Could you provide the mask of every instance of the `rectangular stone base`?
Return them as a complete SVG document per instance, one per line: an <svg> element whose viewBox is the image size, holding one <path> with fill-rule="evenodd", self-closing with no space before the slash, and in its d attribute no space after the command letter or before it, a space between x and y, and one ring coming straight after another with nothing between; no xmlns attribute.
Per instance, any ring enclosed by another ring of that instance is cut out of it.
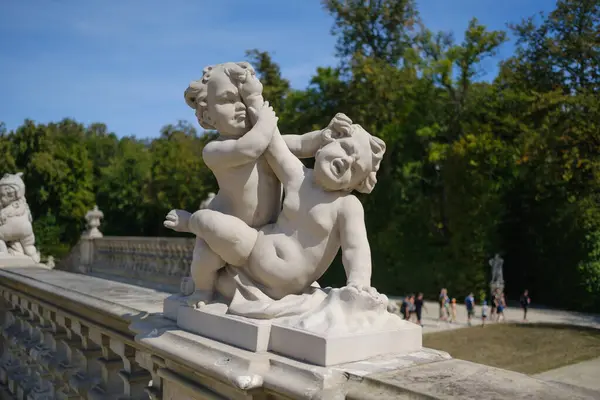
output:
<svg viewBox="0 0 600 400"><path fill-rule="evenodd" d="M250 319L229 314L225 314L227 307L223 304L213 304L197 309L190 307L179 307L177 318L177 325L183 329L218 341L244 349L256 352L263 352L268 350L269 340L271 328L271 321L263 320Z"/></svg>
<svg viewBox="0 0 600 400"><path fill-rule="evenodd" d="M337 336L322 335L307 331L278 324L272 323L269 350L276 353L309 363L321 366L327 366L364 360L386 354L396 354L400 355L422 350L422 327L407 321L400 329L341 335Z"/></svg>
<svg viewBox="0 0 600 400"><path fill-rule="evenodd" d="M185 306L184 296L180 294L173 294L164 299L163 306L163 311L164 317L173 321L177 321L178 313L179 308Z"/></svg>
<svg viewBox="0 0 600 400"><path fill-rule="evenodd" d="M45 265L37 263L27 256L22 255L18 255L2 254L0 257L0 268L7 267L18 267L33 266L38 267L42 266L45 267Z"/></svg>

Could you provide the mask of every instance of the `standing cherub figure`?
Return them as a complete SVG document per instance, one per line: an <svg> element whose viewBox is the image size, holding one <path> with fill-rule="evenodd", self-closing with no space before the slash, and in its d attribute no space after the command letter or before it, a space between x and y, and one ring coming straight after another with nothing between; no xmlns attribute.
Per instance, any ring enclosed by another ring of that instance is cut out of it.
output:
<svg viewBox="0 0 600 400"><path fill-rule="evenodd" d="M220 190L209 203L207 208L235 216L251 226L261 226L273 221L280 206L281 191L279 182L262 156L277 126L277 119L273 110L262 98L262 85L255 75L255 71L249 63L245 62L219 64L206 67L200 80L192 82L184 93L186 103L195 110L198 121L203 128L218 130L219 138L208 143L203 150L203 160L216 177ZM201 237L196 239L190 271L195 290L193 294L186 299L189 304L194 305L211 300L217 271L224 266L224 261L209 248Z"/></svg>

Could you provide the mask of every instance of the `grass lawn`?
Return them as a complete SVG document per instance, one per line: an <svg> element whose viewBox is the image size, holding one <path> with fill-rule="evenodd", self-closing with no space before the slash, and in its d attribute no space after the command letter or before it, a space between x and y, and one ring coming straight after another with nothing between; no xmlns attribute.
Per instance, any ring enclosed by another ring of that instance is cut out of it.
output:
<svg viewBox="0 0 600 400"><path fill-rule="evenodd" d="M528 374L540 373L548 370L594 358L600 357L600 330L578 327L560 325L540 324L496 324L483 327L479 326L427 334L423 335L423 346L448 352L455 358L460 359Z"/></svg>

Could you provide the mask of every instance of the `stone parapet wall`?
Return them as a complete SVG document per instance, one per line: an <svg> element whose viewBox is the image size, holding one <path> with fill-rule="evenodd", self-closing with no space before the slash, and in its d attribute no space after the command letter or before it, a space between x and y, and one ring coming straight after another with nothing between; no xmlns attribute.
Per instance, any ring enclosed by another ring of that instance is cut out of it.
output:
<svg viewBox="0 0 600 400"><path fill-rule="evenodd" d="M445 353L427 349L404 355L391 354L363 361L324 367L307 364L266 351L258 352L247 351L179 329L161 314L163 302L168 293L85 275L53 270L39 266L25 267L0 267L0 399L155 399L192 400L215 399L325 399L330 400L361 399L592 399L597 394L580 392L576 389L542 381L521 374L454 359Z"/></svg>

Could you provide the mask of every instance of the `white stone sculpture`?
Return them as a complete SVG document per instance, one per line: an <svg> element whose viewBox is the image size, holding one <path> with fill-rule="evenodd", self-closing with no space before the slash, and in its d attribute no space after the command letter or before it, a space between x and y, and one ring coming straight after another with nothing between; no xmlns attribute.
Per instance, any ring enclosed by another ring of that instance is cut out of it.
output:
<svg viewBox="0 0 600 400"><path fill-rule="evenodd" d="M495 256L488 261L492 269L492 275L491 284L504 284L503 275L503 265L504 261L499 254L495 254Z"/></svg>
<svg viewBox="0 0 600 400"><path fill-rule="evenodd" d="M25 185L22 179L23 174L21 172L14 174L5 174L0 180L0 254L15 256L26 256L32 259L37 264L40 260L40 256L35 246L35 236L33 232L31 213L25 197Z"/></svg>
<svg viewBox="0 0 600 400"><path fill-rule="evenodd" d="M85 218L87 222L87 230L83 236L90 239L98 238L102 238L103 234L99 230L100 223L100 219L104 217L103 211L99 210L98 205L95 205L94 208L86 213Z"/></svg>
<svg viewBox="0 0 600 400"><path fill-rule="evenodd" d="M188 307L171 313L165 302L165 312L177 320L181 327L209 335L220 335L211 331L213 317L222 322L220 334L242 332L238 319L224 315L246 318L245 323L256 325L255 336L268 335L252 344L242 337L229 339L230 343L258 351L269 345L275 351L317 363L334 363L401 349L421 347L420 328L386 311L388 299L371 286L371 257L362 204L351 192L371 193L376 183L376 174L385 151L385 143L370 134L343 114L337 114L325 129L298 135L281 135L277 127L277 119L271 107L262 99L262 86L248 63L226 63L206 68L202 79L191 83L185 94L186 101L194 110L201 126L219 130L220 138L207 144L203 152L204 161L217 177L219 192L205 209L190 213L184 210L171 210L163 224L176 231L194 233L197 237L191 269L195 292L187 298L187 304L199 307L198 314ZM313 335L330 338L358 335L354 346L367 345L365 338L384 340L370 350L349 354L334 346L312 346ZM326 272L340 249L347 278L346 286L340 289L320 288L316 281ZM390 343L390 332L408 332L402 344ZM315 157L315 169L306 168L297 157ZM291 331L303 332L300 338L295 334L297 349L288 348ZM297 354L299 349L313 348L307 353ZM189 294L189 281L181 291ZM266 324L258 320L273 321ZM284 196L281 204L282 185Z"/></svg>

